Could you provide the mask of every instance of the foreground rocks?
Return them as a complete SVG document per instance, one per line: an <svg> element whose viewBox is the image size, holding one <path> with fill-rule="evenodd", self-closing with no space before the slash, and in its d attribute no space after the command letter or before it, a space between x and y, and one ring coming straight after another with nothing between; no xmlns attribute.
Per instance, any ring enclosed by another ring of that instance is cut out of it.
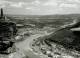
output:
<svg viewBox="0 0 80 58"><path fill-rule="evenodd" d="M33 41L32 46L33 47L31 47L34 52L41 55L45 55L50 58L80 58L80 53L78 49L79 49L79 43L77 40L74 39L79 38L77 37L76 36L71 30L67 29L62 29L64 30L59 30L59 32L53 33L47 36L40 37ZM78 43L76 43L77 41Z"/></svg>

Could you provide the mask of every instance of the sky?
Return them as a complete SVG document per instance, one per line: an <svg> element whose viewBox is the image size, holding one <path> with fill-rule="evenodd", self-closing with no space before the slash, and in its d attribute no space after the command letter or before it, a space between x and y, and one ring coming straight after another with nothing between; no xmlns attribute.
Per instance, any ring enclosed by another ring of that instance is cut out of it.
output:
<svg viewBox="0 0 80 58"><path fill-rule="evenodd" d="M80 0L0 0L0 8L3 8L5 13L8 14L16 14L29 15L45 15L58 14L78 14L76 13L80 14Z"/></svg>

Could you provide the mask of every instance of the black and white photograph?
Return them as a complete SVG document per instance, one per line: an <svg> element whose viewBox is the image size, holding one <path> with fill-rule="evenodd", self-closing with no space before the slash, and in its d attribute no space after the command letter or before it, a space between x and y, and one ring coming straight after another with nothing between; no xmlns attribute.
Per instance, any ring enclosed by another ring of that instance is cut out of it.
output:
<svg viewBox="0 0 80 58"><path fill-rule="evenodd" d="M80 0L0 0L0 58L80 58Z"/></svg>

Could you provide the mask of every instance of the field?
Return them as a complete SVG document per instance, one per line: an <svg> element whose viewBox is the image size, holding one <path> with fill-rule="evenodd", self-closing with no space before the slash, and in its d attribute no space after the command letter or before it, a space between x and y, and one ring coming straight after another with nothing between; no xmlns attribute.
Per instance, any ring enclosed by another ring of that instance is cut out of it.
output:
<svg viewBox="0 0 80 58"><path fill-rule="evenodd" d="M61 45L54 42L46 41L45 40L50 37L52 36L52 35L55 31L56 30L59 28L63 28L60 26L63 26L73 23L74 20L79 20L80 16L79 14L71 14L67 15L43 15L45 16L39 15L6 15L10 22L11 21L15 23L16 23L18 31L17 36L14 38L17 40L15 44L15 45L17 49L17 50L16 52L9 55L5 58L56 58L54 57L61 58L79 58L80 56L78 51L72 50L67 49ZM53 46L48 46L51 45ZM52 39L51 37L50 39Z"/></svg>

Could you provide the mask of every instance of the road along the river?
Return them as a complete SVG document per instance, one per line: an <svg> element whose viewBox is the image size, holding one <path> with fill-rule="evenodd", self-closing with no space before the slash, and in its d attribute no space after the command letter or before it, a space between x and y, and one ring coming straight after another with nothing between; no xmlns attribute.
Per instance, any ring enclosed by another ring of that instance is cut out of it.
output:
<svg viewBox="0 0 80 58"><path fill-rule="evenodd" d="M34 39L38 39L36 38L42 37L46 35L50 35L48 34L35 34L37 35L33 35L31 36L26 38L25 36L25 40L24 40L20 42L15 43L15 46L19 49L18 52L15 53L10 56L9 58L21 58L26 57L27 58L27 56L30 58L41 58L40 55L35 54L33 51L31 51L30 45L33 40ZM45 58L44 56L43 58ZM21 57L21 55L22 55L22 56ZM25 57L25 55L26 55L26 56Z"/></svg>

